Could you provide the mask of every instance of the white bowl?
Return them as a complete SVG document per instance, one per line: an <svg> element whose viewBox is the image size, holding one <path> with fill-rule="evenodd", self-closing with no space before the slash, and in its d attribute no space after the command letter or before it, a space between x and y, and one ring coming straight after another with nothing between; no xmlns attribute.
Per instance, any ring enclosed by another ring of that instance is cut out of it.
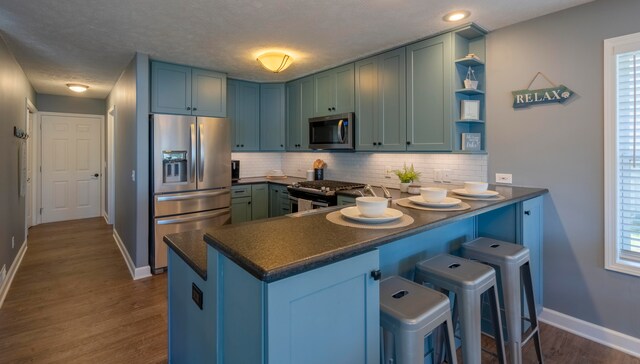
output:
<svg viewBox="0 0 640 364"><path fill-rule="evenodd" d="M379 217L383 216L387 207L387 199L382 197L357 197L356 200L356 205L361 215L365 217Z"/></svg>
<svg viewBox="0 0 640 364"><path fill-rule="evenodd" d="M445 199L447 194L447 190L442 188L432 187L427 187L419 189L421 196L425 201L435 203L441 202Z"/></svg>
<svg viewBox="0 0 640 364"><path fill-rule="evenodd" d="M484 182L464 182L464 188L467 192L472 193L481 193L487 190L488 186L488 183Z"/></svg>

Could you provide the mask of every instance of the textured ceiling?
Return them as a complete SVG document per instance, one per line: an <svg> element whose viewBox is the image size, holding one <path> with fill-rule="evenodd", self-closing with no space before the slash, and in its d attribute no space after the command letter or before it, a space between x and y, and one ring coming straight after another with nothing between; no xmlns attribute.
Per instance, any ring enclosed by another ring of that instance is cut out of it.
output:
<svg viewBox="0 0 640 364"><path fill-rule="evenodd" d="M442 16L450 10L466 9L471 11L471 18L462 22L472 21L490 30L591 1L584 0L459 0L455 2L434 0L145 0L1 0L0 5L0 31L38 93L105 98L122 71L136 51L149 54L151 58L227 72L231 77L259 81L286 81L448 29L457 25L442 21ZM281 74L271 74L261 68L255 60L256 53L269 48L278 48L290 51L294 58L294 64ZM71 93L64 85L69 82L90 84L90 90L82 95Z"/></svg>

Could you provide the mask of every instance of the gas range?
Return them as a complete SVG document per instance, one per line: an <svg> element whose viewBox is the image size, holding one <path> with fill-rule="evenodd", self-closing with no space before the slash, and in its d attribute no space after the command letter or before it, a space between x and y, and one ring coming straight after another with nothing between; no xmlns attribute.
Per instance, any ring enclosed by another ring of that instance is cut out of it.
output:
<svg viewBox="0 0 640 364"><path fill-rule="evenodd" d="M365 184L328 180L318 180L314 181L309 181L297 182L287 187L289 193L296 192L304 192L324 196L334 196L339 191L347 190L364 188Z"/></svg>

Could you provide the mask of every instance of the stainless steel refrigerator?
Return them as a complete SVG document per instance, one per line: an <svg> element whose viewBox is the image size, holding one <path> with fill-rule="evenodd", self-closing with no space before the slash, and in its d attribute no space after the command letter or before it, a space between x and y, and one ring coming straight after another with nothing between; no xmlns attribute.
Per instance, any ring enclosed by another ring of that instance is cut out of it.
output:
<svg viewBox="0 0 640 364"><path fill-rule="evenodd" d="M231 152L229 119L217 118L157 114L150 117L152 129L152 155L153 195L152 204L153 226L151 235L150 262L153 272L158 273L164 271L167 265L167 247L162 238L167 234L214 227L230 222Z"/></svg>

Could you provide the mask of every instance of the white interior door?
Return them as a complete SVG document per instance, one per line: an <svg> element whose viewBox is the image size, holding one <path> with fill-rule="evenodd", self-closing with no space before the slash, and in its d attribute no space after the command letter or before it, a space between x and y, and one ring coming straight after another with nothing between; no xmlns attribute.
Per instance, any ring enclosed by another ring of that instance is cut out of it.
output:
<svg viewBox="0 0 640 364"><path fill-rule="evenodd" d="M100 216L100 167L101 116L92 116L60 114L61 115L42 115L42 209L42 223L57 221L87 218Z"/></svg>
<svg viewBox="0 0 640 364"><path fill-rule="evenodd" d="M33 211L32 202L33 198L32 189L33 174L32 171L33 165L32 161L33 133L33 113L28 110L27 128L27 132L31 137L26 140L27 146L26 145L27 157L27 179L26 202L26 222L27 228L32 226L33 216Z"/></svg>

